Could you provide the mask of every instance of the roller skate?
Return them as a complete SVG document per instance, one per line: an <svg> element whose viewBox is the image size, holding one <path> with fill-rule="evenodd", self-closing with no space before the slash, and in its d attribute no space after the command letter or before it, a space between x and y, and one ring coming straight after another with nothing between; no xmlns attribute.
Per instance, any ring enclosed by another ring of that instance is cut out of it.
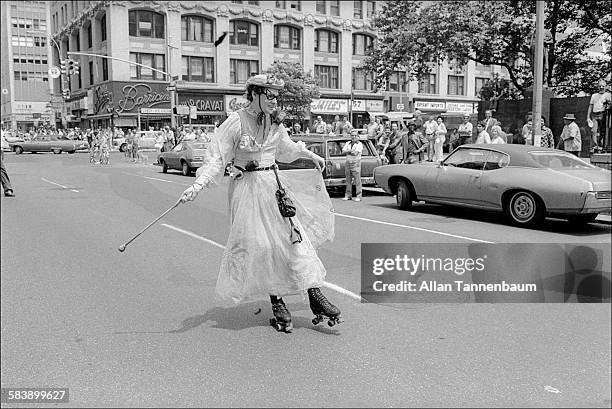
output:
<svg viewBox="0 0 612 409"><path fill-rule="evenodd" d="M270 324L278 331L282 331L288 333L292 333L293 327L291 319L291 315L284 302L281 298L271 296L272 307L274 318L270 318Z"/></svg>
<svg viewBox="0 0 612 409"><path fill-rule="evenodd" d="M328 326L332 327L343 322L341 315L341 311L335 306L328 301L319 288L309 288L308 292L310 304L310 308L316 317L311 320L314 326L328 318Z"/></svg>

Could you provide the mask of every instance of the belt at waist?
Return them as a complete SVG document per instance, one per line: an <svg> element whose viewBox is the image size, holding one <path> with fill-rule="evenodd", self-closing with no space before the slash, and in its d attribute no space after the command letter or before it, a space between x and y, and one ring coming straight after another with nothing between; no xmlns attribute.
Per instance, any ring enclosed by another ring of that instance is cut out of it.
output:
<svg viewBox="0 0 612 409"><path fill-rule="evenodd" d="M272 170L274 166L273 164L272 166L255 168L246 169L242 167L238 166L233 166L236 168L244 172L263 171Z"/></svg>

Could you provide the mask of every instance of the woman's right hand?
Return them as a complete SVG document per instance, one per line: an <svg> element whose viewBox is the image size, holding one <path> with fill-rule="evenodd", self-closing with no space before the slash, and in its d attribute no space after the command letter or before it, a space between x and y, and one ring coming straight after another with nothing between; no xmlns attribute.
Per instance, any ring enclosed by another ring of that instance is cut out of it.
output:
<svg viewBox="0 0 612 409"><path fill-rule="evenodd" d="M193 201L197 196L202 187L199 186L194 184L187 188L183 193L180 198L181 202L184 203L188 201Z"/></svg>

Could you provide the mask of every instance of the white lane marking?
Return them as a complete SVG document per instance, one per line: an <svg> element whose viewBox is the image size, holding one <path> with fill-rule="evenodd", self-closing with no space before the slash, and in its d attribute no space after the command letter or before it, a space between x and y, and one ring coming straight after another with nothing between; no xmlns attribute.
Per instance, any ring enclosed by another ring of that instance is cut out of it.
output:
<svg viewBox="0 0 612 409"><path fill-rule="evenodd" d="M494 244L494 242L479 239L448 233L422 228L400 224L382 221L354 216L338 213L333 213L338 216L360 220L369 222L398 227L417 230L442 235L468 240L490 244Z"/></svg>
<svg viewBox="0 0 612 409"><path fill-rule="evenodd" d="M219 248L223 249L227 248L221 244L201 236L195 233L179 228L175 226L164 223L160 225L184 234L188 236L213 245ZM327 282L323 282L323 286L337 292L359 301L365 301L358 295L335 284Z"/></svg>
<svg viewBox="0 0 612 409"><path fill-rule="evenodd" d="M141 177L147 179L153 180L160 181L164 182L177 184L185 186L190 186L190 184L186 184L174 181L167 180L159 178L149 177L141 175L125 172L122 173L133 176Z"/></svg>
<svg viewBox="0 0 612 409"><path fill-rule="evenodd" d="M54 182L48 180L44 178L42 178L40 179L46 182L63 188L64 189L68 189L68 187ZM75 189L69 189L74 192L79 193L79 191Z"/></svg>

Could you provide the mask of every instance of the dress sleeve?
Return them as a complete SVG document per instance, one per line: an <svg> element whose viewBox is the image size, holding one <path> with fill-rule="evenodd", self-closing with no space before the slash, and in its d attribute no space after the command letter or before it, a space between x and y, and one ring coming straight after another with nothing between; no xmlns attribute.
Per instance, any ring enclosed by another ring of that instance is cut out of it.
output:
<svg viewBox="0 0 612 409"><path fill-rule="evenodd" d="M197 170L196 175L197 177L194 183L203 187L211 188L219 184L223 176L226 164L234 159L236 143L239 139L241 126L240 119L238 113L234 112L223 123L217 130L209 145L205 156L204 165Z"/></svg>
<svg viewBox="0 0 612 409"><path fill-rule="evenodd" d="M281 162L290 163L300 158L312 158L312 154L306 147L303 141L295 142L291 140L284 126L280 125L278 129L279 135L279 142L276 151L276 159Z"/></svg>

